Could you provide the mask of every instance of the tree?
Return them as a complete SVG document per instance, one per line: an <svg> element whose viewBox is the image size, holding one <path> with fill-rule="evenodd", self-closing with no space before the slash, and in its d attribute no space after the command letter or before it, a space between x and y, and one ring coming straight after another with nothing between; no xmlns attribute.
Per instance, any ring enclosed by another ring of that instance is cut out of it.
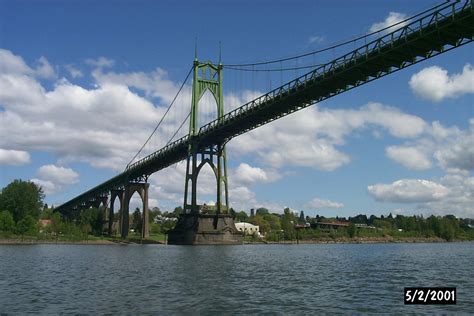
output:
<svg viewBox="0 0 474 316"><path fill-rule="evenodd" d="M357 229L354 223L350 223L348 229L348 233L350 238L353 238L356 234L356 229Z"/></svg>
<svg viewBox="0 0 474 316"><path fill-rule="evenodd" d="M101 235L103 227L103 214L102 210L95 208L88 208L90 209L85 209L81 211L80 216L80 220L81 228L82 232L86 235L92 232L96 235Z"/></svg>
<svg viewBox="0 0 474 316"><path fill-rule="evenodd" d="M43 205L44 194L41 188L34 183L29 181L15 180L2 189L0 196L0 209L7 210L12 213L14 221L18 223L22 219L29 215L34 219L38 219Z"/></svg>
<svg viewBox="0 0 474 316"><path fill-rule="evenodd" d="M2 211L1 213L0 211L0 231L8 232L12 232L14 229L14 222L13 217L10 212L6 211Z"/></svg>
<svg viewBox="0 0 474 316"><path fill-rule="evenodd" d="M259 215L263 216L269 214L269 213L268 209L261 207L263 208L258 208L256 211L256 215Z"/></svg>
<svg viewBox="0 0 474 316"><path fill-rule="evenodd" d="M305 218L304 213L302 210L300 213L299 219L299 223L303 224L304 222L305 224Z"/></svg>
<svg viewBox="0 0 474 316"><path fill-rule="evenodd" d="M132 216L132 220L133 226L132 226L135 231L136 232L141 233L142 229L142 217L139 208L136 208Z"/></svg>
<svg viewBox="0 0 474 316"><path fill-rule="evenodd" d="M23 240L23 236L28 234L31 235L36 234L36 220L30 215L28 215L23 218L17 222L16 227L16 229L17 233L21 235Z"/></svg>
<svg viewBox="0 0 474 316"><path fill-rule="evenodd" d="M236 213L235 217L238 222L245 222L247 221L249 216L248 215L245 211L241 211L237 213Z"/></svg>

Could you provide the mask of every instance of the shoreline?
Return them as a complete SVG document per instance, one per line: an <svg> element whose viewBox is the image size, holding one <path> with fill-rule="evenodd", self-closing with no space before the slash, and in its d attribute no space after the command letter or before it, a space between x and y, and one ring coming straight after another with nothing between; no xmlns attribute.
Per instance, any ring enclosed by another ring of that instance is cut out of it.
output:
<svg viewBox="0 0 474 316"><path fill-rule="evenodd" d="M46 240L32 240L24 239L26 240L14 239L0 239L0 246L3 245L43 245L41 244L50 245L121 245L138 244L136 245L145 244L158 244L165 245L161 242L149 240L144 240L143 242L126 240L121 241L119 240L115 241L109 240L91 240L69 241L64 241L58 240L60 241Z"/></svg>
<svg viewBox="0 0 474 316"><path fill-rule="evenodd" d="M280 245L315 244L359 244L400 243L438 243L461 242L474 242L471 240L459 240L447 241L441 238L403 237L396 238L392 237L358 237L354 238L344 238L332 239L328 238L315 240L283 241L278 242L272 241L253 241L255 242L244 241L242 245ZM38 240L27 239L23 240L19 239L4 239L0 239L0 245L39 245L43 244L50 245L128 245L153 244L160 245L166 245L165 243L152 240L90 240L70 241Z"/></svg>

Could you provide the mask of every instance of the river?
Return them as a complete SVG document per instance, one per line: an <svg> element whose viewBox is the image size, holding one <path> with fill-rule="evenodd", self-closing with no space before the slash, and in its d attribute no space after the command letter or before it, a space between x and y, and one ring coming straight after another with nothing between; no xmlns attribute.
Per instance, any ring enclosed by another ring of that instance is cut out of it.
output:
<svg viewBox="0 0 474 316"><path fill-rule="evenodd" d="M106 314L253 314L382 313L472 313L474 309L474 243L426 243L422 244L321 244L287 245L195 246L149 245L18 245L0 246L0 313L16 313L57 314L61 313ZM452 286L457 288L457 304L429 306L403 305L403 289L410 286Z"/></svg>

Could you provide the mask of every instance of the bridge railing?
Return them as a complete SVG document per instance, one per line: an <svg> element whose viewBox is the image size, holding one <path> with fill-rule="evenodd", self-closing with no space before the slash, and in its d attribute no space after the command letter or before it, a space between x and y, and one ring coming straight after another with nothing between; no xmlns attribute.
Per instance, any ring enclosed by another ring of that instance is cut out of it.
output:
<svg viewBox="0 0 474 316"><path fill-rule="evenodd" d="M370 53L379 52L383 48L387 47L396 42L402 40L406 40L409 35L418 32L422 32L422 30L436 25L440 20L452 17L459 12L468 8L472 10L472 0L468 0L463 3L457 2L450 3L418 19L400 27L395 30L360 47L299 77L249 102L225 114L223 117L216 119L201 127L199 131L199 135L204 135L210 133L215 127L224 125L230 120L253 111L265 104L295 92L300 88L305 86L309 83L313 83L316 79L323 79L329 75L333 75L337 71L355 63L362 58L369 59Z"/></svg>
<svg viewBox="0 0 474 316"><path fill-rule="evenodd" d="M189 136L187 135L171 143L149 155L131 164L126 168L126 172L130 172L136 168L141 166L151 160L153 160L159 156L164 154L173 148L177 147L183 143L187 143L188 141Z"/></svg>

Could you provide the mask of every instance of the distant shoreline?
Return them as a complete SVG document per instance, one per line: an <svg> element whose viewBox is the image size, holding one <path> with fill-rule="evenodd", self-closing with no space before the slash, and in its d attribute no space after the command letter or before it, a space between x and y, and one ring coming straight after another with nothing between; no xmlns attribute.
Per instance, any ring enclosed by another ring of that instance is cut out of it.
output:
<svg viewBox="0 0 474 316"><path fill-rule="evenodd" d="M388 243L448 243L445 239L435 237L431 238L399 237L400 238L388 237L354 237L356 238L320 239L316 240L282 241L278 242L272 241L256 241L252 242L246 241L243 242L244 245L261 245L266 244L270 245L283 244L335 244L365 244ZM150 244L166 245L162 242L150 240L127 240L123 241L119 240L92 240L70 241L38 240L24 239L26 240L14 239L0 239L0 245L39 245L43 244L50 245L107 245ZM453 240L452 242L474 242L467 240Z"/></svg>
<svg viewBox="0 0 474 316"><path fill-rule="evenodd" d="M334 239L328 238L311 240L287 241L282 241L278 242L273 241L251 242L246 242L246 244L311 244L364 244L387 243L445 243L449 242L444 239L436 237L429 238L419 237L396 237L398 238L390 237L363 237L347 238L338 238ZM452 242L461 242L464 240L453 240Z"/></svg>
<svg viewBox="0 0 474 316"><path fill-rule="evenodd" d="M59 245L116 245L139 244L164 244L160 242L148 240L144 240L143 242L135 241L130 241L126 240L124 241L116 240L118 241L104 240L91 240L69 241L65 241L57 240L59 241L49 240L32 240L24 239L26 240L14 239L0 239L0 245L39 245L43 244L52 245L56 244Z"/></svg>

